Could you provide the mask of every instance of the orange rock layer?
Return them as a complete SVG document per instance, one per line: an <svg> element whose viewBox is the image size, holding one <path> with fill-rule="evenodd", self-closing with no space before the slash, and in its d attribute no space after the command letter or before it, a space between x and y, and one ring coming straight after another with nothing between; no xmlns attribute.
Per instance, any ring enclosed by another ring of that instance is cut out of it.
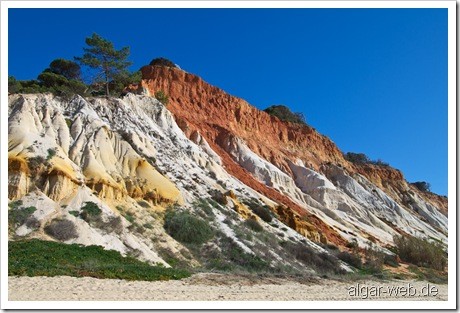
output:
<svg viewBox="0 0 460 313"><path fill-rule="evenodd" d="M243 139L250 149L264 159L272 163L286 173L292 174L287 161L300 159L307 165L318 171L323 163L332 163L339 164L351 173L360 173L402 204L403 194L409 188L401 172L390 167L375 166L371 165L357 166L345 160L342 153L330 139L308 126L285 122L252 106L242 99L228 94L222 90L207 83L199 77L176 68L156 66L144 66L141 70L143 79L139 86L131 86L130 91L148 90L151 95L160 90L169 95L168 109L173 113L178 124L187 136L191 137L197 131L207 140L213 150L221 157L226 170L247 185L288 208L301 217L307 215L306 211L286 196L256 180L253 176L233 160L223 147L225 140L233 136ZM310 214L307 220L331 242L343 245L344 239L317 217ZM447 198L420 194L428 201L443 209L447 209ZM299 228L303 221L283 215L292 228Z"/></svg>

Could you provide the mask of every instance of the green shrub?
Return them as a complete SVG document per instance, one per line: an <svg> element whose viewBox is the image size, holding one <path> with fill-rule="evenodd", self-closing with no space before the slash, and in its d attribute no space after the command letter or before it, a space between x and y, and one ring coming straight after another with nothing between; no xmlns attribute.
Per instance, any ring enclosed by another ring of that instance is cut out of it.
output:
<svg viewBox="0 0 460 313"><path fill-rule="evenodd" d="M435 284L447 284L448 282L448 273L446 272L436 270L431 268L427 268L419 267L413 265L409 265L408 270L413 273L416 274L418 280L427 281L428 281Z"/></svg>
<svg viewBox="0 0 460 313"><path fill-rule="evenodd" d="M107 233L113 233L111 232L118 234L122 233L123 229L123 225L120 216L115 217L113 216L109 216L107 222L104 222L101 220L94 226L98 228L105 231Z"/></svg>
<svg viewBox="0 0 460 313"><path fill-rule="evenodd" d="M78 217L80 213L78 212L80 211L72 210L68 212L69 214L74 216L77 217Z"/></svg>
<svg viewBox="0 0 460 313"><path fill-rule="evenodd" d="M345 159L353 163L361 164L365 164L370 162L370 160L368 156L363 153L359 153L347 152L344 156Z"/></svg>
<svg viewBox="0 0 460 313"><path fill-rule="evenodd" d="M33 216L30 216L30 217L26 219L25 224L28 228L32 229L36 229L40 228L41 224L39 220Z"/></svg>
<svg viewBox="0 0 460 313"><path fill-rule="evenodd" d="M270 267L269 263L258 256L254 254L247 253L232 240L232 239L225 236L221 239L221 243L222 249L225 253L224 257L230 261L234 265L229 268L236 266L246 271L253 272L267 271Z"/></svg>
<svg viewBox="0 0 460 313"><path fill-rule="evenodd" d="M384 161L380 159L376 159L378 160L371 160L370 163L374 165L383 166L387 167L390 166L389 163Z"/></svg>
<svg viewBox="0 0 460 313"><path fill-rule="evenodd" d="M249 271L263 271L269 269L269 263L262 259L258 256L244 252L240 247L235 244L229 252L229 259L234 263L239 266L240 266Z"/></svg>
<svg viewBox="0 0 460 313"><path fill-rule="evenodd" d="M95 202L86 202L84 206L81 209L79 216L89 224L97 228L102 230L107 233L113 233L120 234L123 230L123 225L120 216L116 217L112 216L107 217L108 221L106 222L101 218L102 211ZM71 211L70 214L74 215L78 211Z"/></svg>
<svg viewBox="0 0 460 313"><path fill-rule="evenodd" d="M145 227L144 229L143 225L139 225L139 224L134 222L134 223L131 224L128 228L130 231L140 233L138 234L143 234L145 231Z"/></svg>
<svg viewBox="0 0 460 313"><path fill-rule="evenodd" d="M48 154L46 160L48 161L52 159L56 154L56 150L51 148L50 148L47 150Z"/></svg>
<svg viewBox="0 0 460 313"><path fill-rule="evenodd" d="M80 77L80 68L78 64L72 61L61 59L57 59L52 61L49 68L45 69L37 78L37 80L31 80L19 81L11 76L8 79L8 91L11 93L39 93L50 92L58 96L69 98L77 94L84 96L88 88Z"/></svg>
<svg viewBox="0 0 460 313"><path fill-rule="evenodd" d="M177 66L171 61L165 58L161 57L160 57L152 60L149 65L154 66L159 66L172 67L176 68Z"/></svg>
<svg viewBox="0 0 460 313"><path fill-rule="evenodd" d="M15 200L17 201L13 201L8 204L9 207L13 209L19 208L19 207L23 205L23 201L21 200Z"/></svg>
<svg viewBox="0 0 460 313"><path fill-rule="evenodd" d="M214 215L212 207L210 203L203 199L198 199L194 204L195 207L201 209L206 215L210 217L214 217L216 215Z"/></svg>
<svg viewBox="0 0 460 313"><path fill-rule="evenodd" d="M359 153L347 152L347 153L343 155L346 160L353 163L358 164L371 164L381 166L389 166L389 163L385 162L380 159L375 160L371 160L368 156L363 153Z"/></svg>
<svg viewBox="0 0 460 313"><path fill-rule="evenodd" d="M126 212L128 211L122 206L118 206L116 207L120 214L127 220L132 224L135 220L135 216L130 212Z"/></svg>
<svg viewBox="0 0 460 313"><path fill-rule="evenodd" d="M169 97L163 90L159 90L154 93L154 97L164 105L167 106L169 102Z"/></svg>
<svg viewBox="0 0 460 313"><path fill-rule="evenodd" d="M11 87L15 86L15 93L22 93L26 94L33 93L41 93L46 92L49 90L47 88L41 85L39 81L35 80L27 80L23 81L19 81Z"/></svg>
<svg viewBox="0 0 460 313"><path fill-rule="evenodd" d="M259 224L257 220L253 219L247 219L244 223L248 228L255 232L261 232L263 229L263 227Z"/></svg>
<svg viewBox="0 0 460 313"><path fill-rule="evenodd" d="M96 203L92 202L88 201L90 202L86 202L84 206L81 208L81 212L80 215L84 220L88 221L97 217L101 215L102 211L98 206Z"/></svg>
<svg viewBox="0 0 460 313"><path fill-rule="evenodd" d="M431 268L442 271L447 265L447 255L441 243L435 242L431 242L427 239L423 239L411 236L395 236L394 241L398 255L402 260L419 266Z"/></svg>
<svg viewBox="0 0 460 313"><path fill-rule="evenodd" d="M16 78L12 76L8 76L8 93L14 94L20 92L21 88L22 90L22 86L21 84Z"/></svg>
<svg viewBox="0 0 460 313"><path fill-rule="evenodd" d="M33 172L37 173L38 170L39 172L40 167L44 165L46 163L46 159L41 156L37 156L29 158L28 158L27 162L28 162L29 167Z"/></svg>
<svg viewBox="0 0 460 313"><path fill-rule="evenodd" d="M398 263L397 257L398 256L394 255L385 254L384 259L384 264L388 265L392 267L398 267L399 265L399 261Z"/></svg>
<svg viewBox="0 0 460 313"><path fill-rule="evenodd" d="M326 253L320 253L316 252L311 248L306 245L299 243L294 243L289 241L283 244L283 248L285 249L298 260L309 266L313 267L317 272L324 273L334 273L339 274L343 272L337 259L331 255Z"/></svg>
<svg viewBox="0 0 460 313"><path fill-rule="evenodd" d="M168 209L166 212L165 217L164 227L167 233L177 240L183 243L201 244L211 239L214 235L213 231L209 225L203 220L194 216L186 211L180 211L172 209Z"/></svg>
<svg viewBox="0 0 460 313"><path fill-rule="evenodd" d="M51 221L51 223L44 228L45 232L52 237L58 240L62 241L66 241L78 237L78 233L77 232L74 224L72 221L64 219L55 219Z"/></svg>
<svg viewBox="0 0 460 313"><path fill-rule="evenodd" d="M191 276L187 271L168 268L157 266L152 266L147 263L128 257L123 257L119 252L112 250L105 250L100 246L83 246L75 244L67 244L34 239L26 241L8 241L8 275L15 276L59 276L64 275L68 276L81 277L86 276L98 278L136 280L152 281L159 280L179 279Z"/></svg>
<svg viewBox="0 0 460 313"><path fill-rule="evenodd" d="M423 192L430 192L431 186L430 184L424 181L420 181L416 182L410 184L414 186L417 188L417 189Z"/></svg>
<svg viewBox="0 0 460 313"><path fill-rule="evenodd" d="M41 72L43 73L39 74L38 79L41 83L44 86L48 88L53 87L61 86L67 83L68 81L64 76L50 72Z"/></svg>
<svg viewBox="0 0 460 313"><path fill-rule="evenodd" d="M281 105L274 105L265 109L264 111L269 114L275 116L281 120L284 121L306 125L306 121L304 115L301 113L293 113L287 106Z"/></svg>
<svg viewBox="0 0 460 313"><path fill-rule="evenodd" d="M361 258L357 255L351 254L345 251L343 251L339 253L338 252L337 256L339 259L358 269L361 269L363 265L362 262Z"/></svg>
<svg viewBox="0 0 460 313"><path fill-rule="evenodd" d="M113 79L109 84L109 88L112 95L117 96L126 94L126 92L125 88L130 85L135 84L139 84L142 79L142 75L140 71L138 71L131 73L127 71L123 71L116 74L114 75ZM95 92L98 93L98 91Z"/></svg>
<svg viewBox="0 0 460 313"><path fill-rule="evenodd" d="M127 220L132 224L136 223L135 222L135 216L131 213L122 211L121 213L123 217Z"/></svg>
<svg viewBox="0 0 460 313"><path fill-rule="evenodd" d="M253 201L245 201L244 204L245 204L258 216L264 221L268 223L272 221L273 217L273 215L270 209L266 206L259 205L257 202Z"/></svg>
<svg viewBox="0 0 460 313"><path fill-rule="evenodd" d="M385 253L371 248L368 248L364 250L365 256L365 262L363 268L366 273L374 274L381 273L383 269L383 266L385 258Z"/></svg>
<svg viewBox="0 0 460 313"><path fill-rule="evenodd" d="M10 226L15 227L22 225L26 222L37 209L33 206L24 208L19 208L20 205L22 205L22 201L19 200L15 203L10 203L10 207L12 207L12 209L8 211L8 222Z"/></svg>

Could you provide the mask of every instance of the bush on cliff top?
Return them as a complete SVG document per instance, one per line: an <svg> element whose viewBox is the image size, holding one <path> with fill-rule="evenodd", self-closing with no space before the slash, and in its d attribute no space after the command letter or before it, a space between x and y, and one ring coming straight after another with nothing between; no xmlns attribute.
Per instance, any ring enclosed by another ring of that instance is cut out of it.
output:
<svg viewBox="0 0 460 313"><path fill-rule="evenodd" d="M63 59L55 59L50 64L48 68L38 75L37 80L30 80L18 81L12 76L8 76L8 93L39 93L50 92L58 96L69 98L76 94L84 96L87 95L88 86L80 79L80 66L76 63L72 61Z"/></svg>
<svg viewBox="0 0 460 313"><path fill-rule="evenodd" d="M173 67L177 67L173 62L165 58L161 57L160 58L156 58L151 61L150 64L152 66L158 66Z"/></svg>
<svg viewBox="0 0 460 313"><path fill-rule="evenodd" d="M265 112L271 115L275 116L281 120L287 122L302 124L306 125L306 121L304 115L301 113L297 113L291 112L289 108L283 105L274 105L265 109L264 112Z"/></svg>
<svg viewBox="0 0 460 313"><path fill-rule="evenodd" d="M376 160L371 160L368 156L363 153L346 152L348 153L344 154L344 158L348 161L357 164L371 164L381 166L389 166L389 163L385 162L380 159Z"/></svg>
<svg viewBox="0 0 460 313"><path fill-rule="evenodd" d="M421 191L426 192L430 192L431 188L431 185L428 183L424 181L416 181L418 182L410 183L414 186Z"/></svg>

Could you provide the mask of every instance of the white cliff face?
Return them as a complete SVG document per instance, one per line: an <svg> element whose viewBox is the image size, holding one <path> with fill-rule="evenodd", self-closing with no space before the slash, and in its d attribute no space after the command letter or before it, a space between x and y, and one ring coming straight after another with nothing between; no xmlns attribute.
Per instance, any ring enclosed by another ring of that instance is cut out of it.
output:
<svg viewBox="0 0 460 313"><path fill-rule="evenodd" d="M256 199L262 198L269 204L270 200L244 185L226 172L219 157L211 149L204 139L197 136L195 143L187 139L165 107L154 98L130 95L122 99L84 99L78 96L71 101L62 101L50 95L14 95L9 98L9 160L11 164L9 175L9 197L12 203L17 200L22 201L22 207L36 207L33 215L41 224L37 230L21 224L14 232L15 236L31 236L52 240L43 230L53 219L67 219L74 223L79 237L67 240L68 243L95 244L127 254L131 253L151 262L167 264L157 253L152 238L160 245L175 253L185 248L164 232L162 219L152 212L162 212L168 206L176 203L192 209L192 205L196 200L209 198L211 191L218 190L222 192L233 189L238 195ZM87 202L96 204L101 210L101 219L105 223L118 216L121 221L122 231L117 233L95 227L78 216ZM215 213L222 218L215 220L215 226L228 235L246 252L250 252L250 248L235 236L222 221L226 215ZM142 234L136 233L135 226L151 224ZM125 219L126 213L136 217L134 224ZM224 212L233 208L221 207ZM297 238L304 238L296 233Z"/></svg>
<svg viewBox="0 0 460 313"><path fill-rule="evenodd" d="M40 223L40 227L33 229L24 224L15 229L13 236L29 236L53 240L43 229L54 219L67 219L75 224L79 236L66 241L88 245L95 244L127 254L134 254L153 263L167 264L158 253L159 247L167 248L179 257L186 248L166 234L161 216L167 206L180 205L199 214L201 209L195 205L197 201L209 199L217 192L223 194L231 190L234 196L225 197L228 205L214 203L212 226L230 238L247 254L257 253L257 240L245 240L225 222L229 216L234 216L235 223L243 223L251 211L243 202L249 200L270 206L274 212L278 203L247 186L227 172L219 156L197 131L189 140L177 125L171 113L156 99L146 96L129 94L122 99L88 98L76 97L68 102L50 95L36 95L13 95L9 97L8 146L9 170L8 196L11 202L22 200L22 207L36 207L33 215ZM319 172L307 167L299 160L287 160L292 173L286 173L256 154L239 138L225 138L225 149L238 164L262 183L288 197L307 212L314 214L347 240L356 240L363 247L376 240L382 245L391 243L398 230L417 236L434 238L446 242L447 218L413 192L410 197L410 210L403 207L361 175L351 176L343 169L333 165L325 165ZM318 252L328 252L293 229L287 229L284 234L278 230L283 224L275 218L273 222L267 223L251 214L262 224L264 230L274 236L276 242L290 238L304 242ZM120 219L120 230L116 232L102 229L81 218L82 207L89 202L97 205L101 211L101 224L105 225L116 218ZM286 262L279 254L277 248L269 246L267 254L278 256L270 259ZM146 229L139 231L141 225L151 225Z"/></svg>
<svg viewBox="0 0 460 313"><path fill-rule="evenodd" d="M359 175L358 180L348 175L344 169L331 165L325 167L326 176L306 167L300 162L287 161L294 175L293 178L253 152L238 137L227 140L226 148L235 161L252 174L260 181L286 195L304 207L306 211L313 212L335 228L341 235L349 240L355 238L364 246L370 243L369 238L375 238L386 244L391 244L394 236L398 234L396 228L414 236L434 238L447 243L447 217L431 205L422 201L420 197L413 195L413 208L419 212L421 216L416 216L404 208L365 178Z"/></svg>

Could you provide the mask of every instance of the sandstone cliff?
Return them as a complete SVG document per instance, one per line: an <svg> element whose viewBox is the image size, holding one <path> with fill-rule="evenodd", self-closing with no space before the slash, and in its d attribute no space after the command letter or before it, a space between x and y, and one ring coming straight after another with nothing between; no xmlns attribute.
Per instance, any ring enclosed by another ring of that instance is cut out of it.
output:
<svg viewBox="0 0 460 313"><path fill-rule="evenodd" d="M421 192L408 184L400 171L387 166L353 164L345 160L342 153L332 141L309 126L284 122L252 106L242 99L229 95L222 90L207 83L197 76L177 68L157 66L146 66L141 69L143 77L141 87L151 94L161 90L170 95L170 104L168 108L174 115L184 133L190 137L198 132L220 156L229 172L254 188L292 208L301 214L306 213L284 196L284 192L276 189L276 183L268 180L259 172L254 174L254 168L246 162L242 163L236 153L232 152L240 142L259 157L273 165L283 173L295 179L295 175L290 164L299 163L311 169L322 172L325 165L333 164L338 165L345 169L350 176L362 175L391 197L401 206L411 210L413 214L419 215L419 210L411 206L412 198L416 196L443 214L447 215L447 198ZM266 189L266 186L275 188Z"/></svg>
<svg viewBox="0 0 460 313"><path fill-rule="evenodd" d="M294 257L281 243L310 249L322 257L331 253L325 247L334 245L344 250L351 241L363 248L377 244L386 254L395 234L408 234L447 242L447 198L420 192L406 182L401 172L389 167L353 164L345 160L342 153L332 141L309 126L283 122L191 74L176 68L148 66L142 68L143 80L139 86L130 86L131 93L120 99L76 97L68 101L48 94L9 96L8 147L8 195L11 215L25 209L32 212L29 219L11 225L10 234L11 239L27 236L56 240L44 229L56 220L68 219L76 225L77 235L64 241L70 243L97 244L153 262L167 264L170 259L198 267L203 254L213 261L227 258L235 248L246 258L256 257L266 260L272 269L287 265L303 271L306 265ZM197 252L175 240L166 232L164 225L164 210L181 208L205 220L218 235ZM97 206L102 212L99 220L85 218L86 205ZM167 108L152 96L159 90L166 92L171 99ZM344 269L351 270L346 264L341 263Z"/></svg>

